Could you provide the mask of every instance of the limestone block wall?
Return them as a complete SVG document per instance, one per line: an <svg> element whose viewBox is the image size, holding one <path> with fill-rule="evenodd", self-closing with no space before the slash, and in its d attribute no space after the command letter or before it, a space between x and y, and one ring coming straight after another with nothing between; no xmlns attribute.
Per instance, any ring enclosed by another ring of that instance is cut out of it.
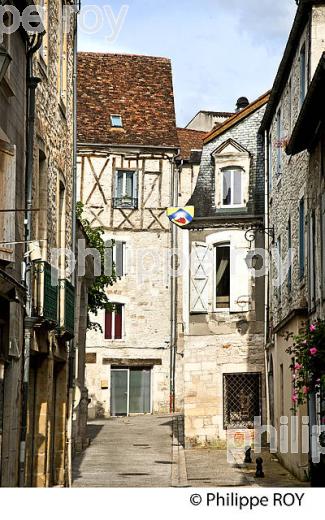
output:
<svg viewBox="0 0 325 520"><path fill-rule="evenodd" d="M184 333L182 339L184 343L184 397L185 437L188 445L225 445L227 431L224 427L224 400L223 375L234 373L261 373L261 399L262 421L266 423L265 369L264 348L264 277L255 278L252 274L248 284L250 302L247 312L231 312L214 308L214 267L212 267L208 283L210 304L207 314L194 314L189 312L189 302L190 294L189 275L184 276L183 285ZM217 243L219 236L223 241L226 233L222 230L207 229L199 231L190 231L187 248L197 241ZM237 229L226 231L232 239L231 244L241 243L244 232ZM247 272L239 271L235 273L237 277L247 276ZM250 248L247 242L247 254ZM235 279L230 283L237 283Z"/></svg>
<svg viewBox="0 0 325 520"><path fill-rule="evenodd" d="M271 190L269 199L270 205L270 227L274 226L276 242L281 237L282 258L285 259L288 252L288 222L290 217L291 224L292 272L292 286L290 291L287 283L287 273L284 277L282 287L282 299L279 298L279 293L275 287L271 285L271 304L273 324L277 324L295 308L306 307L308 299L307 289L306 268L304 278L300 281L299 272L299 215L298 210L300 198L305 197L305 213L307 217L310 192L306 185L309 165L308 152L303 152L295 156L287 156L283 148L282 155L282 170L278 173L277 160L278 151L277 118L280 109L281 115L282 136L285 141L289 139L300 112L300 53L302 46L306 46L307 57L306 70L307 83L310 83L322 53L325 49L324 31L325 17L325 7L320 5L312 7L311 19L303 31L294 56L288 81L284 89L271 125L269 133L270 157L270 163L272 174ZM271 279L277 277L277 271L275 262L272 263ZM307 265L307 243L306 241L305 254L305 265Z"/></svg>

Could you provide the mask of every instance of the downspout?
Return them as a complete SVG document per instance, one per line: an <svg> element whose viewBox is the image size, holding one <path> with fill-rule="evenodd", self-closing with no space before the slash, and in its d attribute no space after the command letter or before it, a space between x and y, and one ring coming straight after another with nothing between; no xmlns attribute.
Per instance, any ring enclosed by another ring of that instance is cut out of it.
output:
<svg viewBox="0 0 325 520"><path fill-rule="evenodd" d="M75 259L77 255L76 209L77 195L76 185L77 179L77 28L77 17L80 11L81 6L79 1L78 9L74 14L73 56L73 175L72 206L72 247ZM67 439L66 443L67 447L66 472L66 487L72 487L72 448L73 426L74 391L75 386L76 364L75 348L76 349L74 338L69 343L69 358L68 391L67 422ZM71 279L76 292L77 282L77 269L75 269Z"/></svg>
<svg viewBox="0 0 325 520"><path fill-rule="evenodd" d="M27 115L26 138L26 167L25 206L26 210L25 219L25 274L26 296L26 306L24 326L23 378L22 393L22 408L19 463L19 487L25 487L26 440L27 434L28 394L30 362L30 354L33 335L32 302L32 265L28 253L28 244L31 239L32 223L32 188L34 164L34 143L36 100L36 89L41 80L40 78L33 76L33 56L41 47L44 33L33 37L27 51L27 61L26 82L27 90L26 94L27 98Z"/></svg>
<svg viewBox="0 0 325 520"><path fill-rule="evenodd" d="M176 276L177 268L178 227L175 224L171 223L171 264L168 266L171 270L170 275L170 311L171 315L170 322L170 413L175 413L175 391L176 369L177 343L177 280ZM179 184L178 180L179 172L176 161L178 154L171 160L171 206L177 207L178 201L178 194Z"/></svg>
<svg viewBox="0 0 325 520"><path fill-rule="evenodd" d="M270 405L268 370L268 366L267 345L269 338L269 298L270 294L269 287L269 261L270 239L268 233L265 233L265 239L264 246L266 250L265 253L265 296L264 294L265 302L264 325L264 341L265 363L266 398L267 414L267 423L269 426L271 420ZM268 132L265 129L264 136L264 159L265 181L265 228L269 230L269 190L270 180L269 163L268 159L270 151L269 146Z"/></svg>

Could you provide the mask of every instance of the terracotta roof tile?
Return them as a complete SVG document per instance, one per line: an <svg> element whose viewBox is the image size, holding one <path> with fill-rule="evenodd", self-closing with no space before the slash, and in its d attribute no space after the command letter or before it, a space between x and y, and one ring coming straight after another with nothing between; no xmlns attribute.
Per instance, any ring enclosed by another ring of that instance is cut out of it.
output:
<svg viewBox="0 0 325 520"><path fill-rule="evenodd" d="M139 145L178 148L179 144L176 128L171 61L165 58L120 54L78 53L78 143L130 145ZM110 115L121 115L124 128L112 128Z"/></svg>
<svg viewBox="0 0 325 520"><path fill-rule="evenodd" d="M188 160L190 158L192 150L203 150L203 141L207 134L206 132L189 129L178 128L177 130L180 146L181 151L181 155L184 160Z"/></svg>

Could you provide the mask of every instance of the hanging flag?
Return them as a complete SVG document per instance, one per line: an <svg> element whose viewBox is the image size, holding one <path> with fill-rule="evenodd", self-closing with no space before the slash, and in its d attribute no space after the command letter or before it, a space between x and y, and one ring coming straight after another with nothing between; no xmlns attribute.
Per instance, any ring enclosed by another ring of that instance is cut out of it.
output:
<svg viewBox="0 0 325 520"><path fill-rule="evenodd" d="M180 208L172 207L167 209L167 215L170 221L175 224L181 227L185 226L191 223L194 217L195 211L195 210L194 206L189 206L184 208Z"/></svg>

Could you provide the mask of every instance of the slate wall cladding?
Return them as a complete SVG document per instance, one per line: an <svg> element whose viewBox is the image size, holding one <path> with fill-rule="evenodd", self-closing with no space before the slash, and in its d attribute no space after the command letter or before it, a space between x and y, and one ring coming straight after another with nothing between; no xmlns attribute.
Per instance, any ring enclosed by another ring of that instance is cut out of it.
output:
<svg viewBox="0 0 325 520"><path fill-rule="evenodd" d="M230 138L236 141L252 154L251 164L249 190L249 202L247 207L242 211L246 213L262 215L264 211L264 141L262 136L257 133L261 123L265 109L265 105L223 134L219 136L204 146L202 155L200 171L196 187L190 202L195 204L196 212L196 216L200 217L209 216L214 216L225 212L218 210L215 205L215 168L214 161L211 155L214 150L225 141Z"/></svg>

